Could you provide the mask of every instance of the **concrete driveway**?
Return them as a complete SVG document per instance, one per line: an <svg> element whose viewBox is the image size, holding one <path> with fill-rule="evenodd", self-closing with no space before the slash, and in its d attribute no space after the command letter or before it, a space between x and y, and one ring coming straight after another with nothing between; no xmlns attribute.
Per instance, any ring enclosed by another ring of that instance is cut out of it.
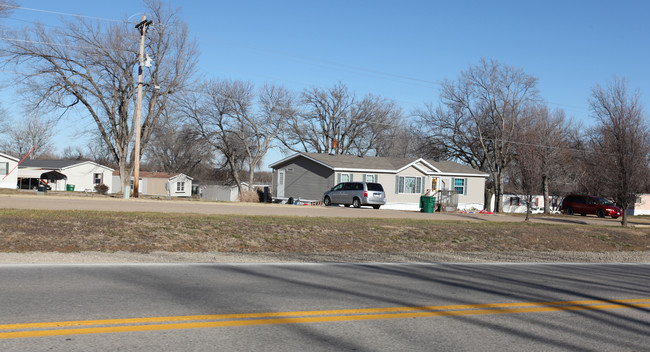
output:
<svg viewBox="0 0 650 352"><path fill-rule="evenodd" d="M20 194L0 194L0 208L66 210L86 210L109 211L187 213L222 215L294 216L360 218L385 218L408 219L466 221L477 222L488 221L511 222L523 222L526 217L522 215L451 213L422 213L415 211L363 208L358 209L341 207L309 206L277 204L212 202L192 200L127 199L99 196L88 196L73 194L52 193L37 195L30 193ZM566 224L590 224L620 226L620 219L600 219L593 216L533 215L532 222ZM650 226L650 220L631 217L628 221L631 225Z"/></svg>

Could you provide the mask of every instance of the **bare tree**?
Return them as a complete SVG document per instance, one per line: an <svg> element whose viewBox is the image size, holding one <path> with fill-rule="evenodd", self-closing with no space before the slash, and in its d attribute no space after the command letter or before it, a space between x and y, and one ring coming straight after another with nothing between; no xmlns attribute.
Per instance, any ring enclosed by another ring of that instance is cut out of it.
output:
<svg viewBox="0 0 650 352"><path fill-rule="evenodd" d="M516 186L517 190L523 194L526 198L526 216L525 220L529 221L531 212L532 200L533 195L537 194L542 187L542 161L544 153L548 151L548 147L543 145L539 144L539 131L534 128L539 122L531 111L530 118L521 120L519 127L521 130L516 147L516 153L513 159L513 165L509 170L512 177L510 179L512 184Z"/></svg>
<svg viewBox="0 0 650 352"><path fill-rule="evenodd" d="M21 120L4 130L2 141L0 145L0 149L4 150L11 154L22 157L26 156L32 148L36 147L33 152L29 154L29 159L34 159L43 153L47 153L51 154L52 142L52 129L56 122L34 115L30 115Z"/></svg>
<svg viewBox="0 0 650 352"><path fill-rule="evenodd" d="M14 1L6 0L0 0L0 18L8 16L14 8L18 7L17 6Z"/></svg>
<svg viewBox="0 0 650 352"><path fill-rule="evenodd" d="M141 128L141 153L145 150L156 123L168 102L170 93L183 89L191 76L197 60L197 44L189 38L187 25L178 19L175 11L168 10L158 0L146 0L154 26L148 33L146 52L155 61L154 65L145 71L144 102L142 126L134 126L137 84L135 68L139 65L139 34L131 22L110 24L96 23L81 19L65 23L65 28L48 29L38 24L24 31L22 39L10 41L4 51L5 58L19 67L20 71L30 73L21 79L32 105L67 111L72 106L81 106L94 120L103 143L108 147L114 160L118 164L123 186L129 185L133 166L133 142L135 128Z"/></svg>
<svg viewBox="0 0 650 352"><path fill-rule="evenodd" d="M572 130L570 123L565 122L563 110L550 111L545 105L531 107L525 111L518 125L519 131L515 147L515 157L511 166L508 179L510 184L527 197L527 221L530 215L532 196L542 193L544 200L544 210L546 214L550 213L550 190L551 182L563 182L564 176L562 165L570 162L571 158L568 135Z"/></svg>
<svg viewBox="0 0 650 352"><path fill-rule="evenodd" d="M494 60L484 60L480 64L472 66L466 71L461 72L460 76L456 82L446 80L442 85L441 99L445 109L429 106L417 114L430 133L430 143L440 149L447 156L464 162L476 168L489 172L492 180L491 185L492 191L497 200L495 212L501 211L504 179L514 155L514 143L517 134L519 121L526 108L537 100L538 94L536 87L537 79L525 73L521 69L501 64Z"/></svg>
<svg viewBox="0 0 650 352"><path fill-rule="evenodd" d="M390 124L380 132L375 145L376 155L382 157L397 157L401 158L420 157L422 156L418 153L419 143L417 132L419 128L405 121L401 124Z"/></svg>
<svg viewBox="0 0 650 352"><path fill-rule="evenodd" d="M242 188L241 171L247 167L249 184L253 183L255 170L259 165L270 148L276 136L283 128L284 121L293 117L294 112L293 103L291 95L285 88L269 85L264 86L257 96L251 83L240 81L208 81L201 87L201 93L189 93L182 99L181 104L183 111L195 124L198 134L218 152L241 192Z"/></svg>
<svg viewBox="0 0 650 352"><path fill-rule="evenodd" d="M636 91L630 92L626 81L622 79L616 79L603 88L599 84L593 88L590 103L593 116L597 124L590 132L586 144L592 167L589 177L592 182L596 182L602 187L604 195L612 198L623 210L622 222L623 227L627 225L627 209L635 200L638 194L647 189L650 177L650 127L643 111L640 101L640 93Z"/></svg>
<svg viewBox="0 0 650 352"><path fill-rule="evenodd" d="M184 123L174 114L165 113L162 118L154 129L153 137L145 154L146 163L149 169L166 172L180 172L194 177L197 170L203 165L212 163L213 159L210 145L203 140L195 131L192 125Z"/></svg>
<svg viewBox="0 0 650 352"><path fill-rule="evenodd" d="M537 179L539 176L539 181L519 181L528 184L540 184L540 187L531 190L535 194L542 193L544 200L544 212L548 215L550 211L549 201L552 182L566 184L567 177L565 165L570 165L573 157L570 148L570 136L574 130L570 122L565 119L564 111L558 110L550 111L546 105L532 106L520 123L520 135L515 149L517 157L514 164L515 173L522 177L526 176ZM534 169L534 174L527 173ZM522 161L522 155L527 156Z"/></svg>
<svg viewBox="0 0 650 352"><path fill-rule="evenodd" d="M298 151L337 154L352 154L361 156L371 154L378 154L378 149L385 145L385 141L393 136L390 132L395 125L399 126L403 121L401 109L393 102L370 94L359 100L348 89L346 85L340 83L329 89L311 88L302 92L301 99L302 111L289 120L286 130L278 137L282 144L291 151Z"/></svg>

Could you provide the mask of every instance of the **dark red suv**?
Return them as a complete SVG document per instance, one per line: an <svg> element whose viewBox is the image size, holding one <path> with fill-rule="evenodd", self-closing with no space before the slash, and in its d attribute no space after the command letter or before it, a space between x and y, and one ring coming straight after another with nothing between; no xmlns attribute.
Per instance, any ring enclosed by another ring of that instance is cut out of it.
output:
<svg viewBox="0 0 650 352"><path fill-rule="evenodd" d="M612 203L612 202L600 197L573 194L565 197L562 202L560 210L568 215L579 214L583 216L590 214L594 214L601 218L606 216L610 216L615 219L622 215L621 209Z"/></svg>

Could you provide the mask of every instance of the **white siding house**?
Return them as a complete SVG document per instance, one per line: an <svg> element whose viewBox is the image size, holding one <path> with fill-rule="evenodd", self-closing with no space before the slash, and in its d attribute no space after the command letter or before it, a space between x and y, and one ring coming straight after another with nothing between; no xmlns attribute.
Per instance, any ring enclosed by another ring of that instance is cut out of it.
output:
<svg viewBox="0 0 650 352"><path fill-rule="evenodd" d="M46 175L61 174L63 177L52 177L47 182L53 191L65 191L69 189L68 185L74 186L74 191L80 192L87 191L94 191L95 185L104 184L109 188L108 193L112 193L111 185L113 169L96 163L91 161L65 160L26 160L19 166L18 173L18 178L33 178L39 173Z"/></svg>
<svg viewBox="0 0 650 352"><path fill-rule="evenodd" d="M637 216L638 215L650 215L650 194L642 194L638 195L634 204L628 208L627 213L629 215Z"/></svg>
<svg viewBox="0 0 650 352"><path fill-rule="evenodd" d="M1 153L0 154L0 188L17 189L17 171L16 167L19 161L17 158Z"/></svg>

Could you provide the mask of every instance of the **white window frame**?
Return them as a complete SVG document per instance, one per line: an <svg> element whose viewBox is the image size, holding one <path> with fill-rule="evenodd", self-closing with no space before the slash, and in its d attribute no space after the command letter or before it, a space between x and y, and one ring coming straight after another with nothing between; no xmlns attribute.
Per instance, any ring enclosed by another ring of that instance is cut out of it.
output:
<svg viewBox="0 0 650 352"><path fill-rule="evenodd" d="M453 182L453 190L457 192L458 194L462 195L466 194L467 186L467 179L463 178L454 178L452 182ZM459 180L462 185L458 185Z"/></svg>
<svg viewBox="0 0 650 352"><path fill-rule="evenodd" d="M102 184L103 182L103 173L94 173L93 176L93 184L95 185Z"/></svg>
<svg viewBox="0 0 650 352"><path fill-rule="evenodd" d="M364 179L363 181L367 183L376 183L377 181L377 175L373 174L364 174Z"/></svg>
<svg viewBox="0 0 650 352"><path fill-rule="evenodd" d="M347 173L340 173L339 176L339 181L338 183L348 182L352 182L353 178L351 174Z"/></svg>
<svg viewBox="0 0 650 352"><path fill-rule="evenodd" d="M418 176L398 176L398 194L422 194L422 177ZM407 179L412 181L412 193L410 188L407 192Z"/></svg>
<svg viewBox="0 0 650 352"><path fill-rule="evenodd" d="M184 193L185 191L185 182L179 181L177 181L176 184L176 192L179 193Z"/></svg>
<svg viewBox="0 0 650 352"><path fill-rule="evenodd" d="M9 163L7 162L2 162L4 163L0 163L0 175L7 175L9 171Z"/></svg>

